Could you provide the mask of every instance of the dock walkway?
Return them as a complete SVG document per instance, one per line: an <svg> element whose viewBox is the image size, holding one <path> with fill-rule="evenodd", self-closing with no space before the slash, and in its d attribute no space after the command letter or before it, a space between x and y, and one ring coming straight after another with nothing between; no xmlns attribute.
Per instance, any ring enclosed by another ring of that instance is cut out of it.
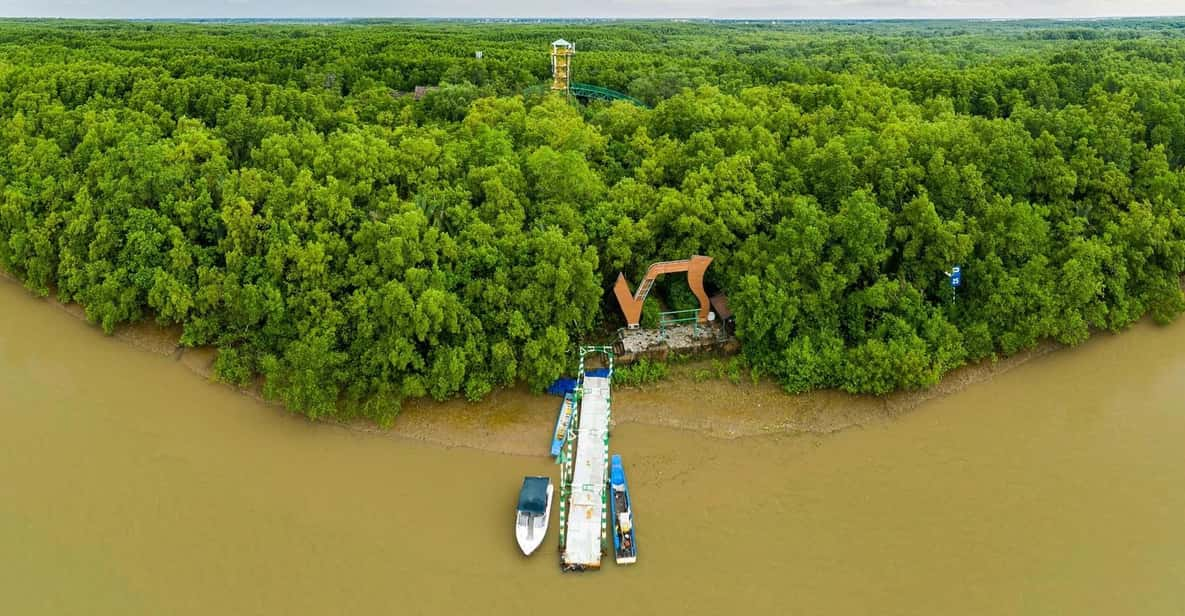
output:
<svg viewBox="0 0 1185 616"><path fill-rule="evenodd" d="M606 493L608 461L608 435L610 415L610 396L611 376L585 376L583 380L576 438L575 458L568 457L564 464L569 466L562 471L564 478L570 478L565 520L561 519L563 534L561 560L565 570L580 570L600 567L603 541L606 533ZM564 505L561 505L561 518L565 517Z"/></svg>

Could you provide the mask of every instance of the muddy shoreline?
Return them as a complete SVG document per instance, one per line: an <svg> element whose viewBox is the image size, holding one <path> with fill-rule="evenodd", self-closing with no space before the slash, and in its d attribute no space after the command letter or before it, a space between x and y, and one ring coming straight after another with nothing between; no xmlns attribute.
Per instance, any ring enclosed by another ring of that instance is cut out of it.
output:
<svg viewBox="0 0 1185 616"><path fill-rule="evenodd" d="M948 396L1020 366L1062 347L1049 342L1008 358L965 366L949 373L930 390L898 392L881 397L849 394L831 390L789 395L771 380L732 382L717 378L697 381L692 374L710 365L708 359L673 366L667 379L643 387L620 387L615 390L612 426L632 423L692 431L715 438L730 439L772 434L820 436L890 420L936 398ZM441 402L425 399L407 401L390 429L365 422L323 422L356 431L413 439L447 447L462 447L515 455L546 455L559 401L558 397L532 394L522 385L497 391L476 404L460 399ZM179 345L181 327L163 327L150 319L118 327L112 336L143 351L171 358L199 376L213 380L212 365L217 352L212 348L187 348ZM38 299L84 321L86 312L77 304L62 304L52 295ZM281 405L265 400L257 388L234 388L279 410ZM0 269L0 279L6 284L24 285L14 276Z"/></svg>

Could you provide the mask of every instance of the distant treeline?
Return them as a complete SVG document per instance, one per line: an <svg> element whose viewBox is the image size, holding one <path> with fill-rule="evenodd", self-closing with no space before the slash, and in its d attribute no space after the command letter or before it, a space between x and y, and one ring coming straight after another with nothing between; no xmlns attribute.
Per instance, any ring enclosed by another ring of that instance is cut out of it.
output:
<svg viewBox="0 0 1185 616"><path fill-rule="evenodd" d="M621 325L608 288L619 270L635 281L650 261L712 255L709 284L729 292L748 365L796 392L822 387L874 393L933 385L943 373L966 362L1022 350L1046 338L1076 344L1098 329L1120 329L1146 314L1165 322L1185 309L1178 277L1185 269L1185 22L1165 19L1100 22L672 23L495 24L412 22L312 26L43 21L0 22L0 264L38 292L78 302L104 330L149 316L184 328L183 344L218 346L217 373L243 385L262 375L265 393L308 415L392 419L406 397L480 397L521 380L538 389L573 367L572 346ZM575 79L627 92L653 106L573 104L556 96L520 94L549 77L548 43L560 37L576 41ZM673 309L696 305L686 286L675 279L658 286L657 298ZM420 85L442 85L419 100L396 95ZM964 284L953 292L945 273L960 265Z"/></svg>

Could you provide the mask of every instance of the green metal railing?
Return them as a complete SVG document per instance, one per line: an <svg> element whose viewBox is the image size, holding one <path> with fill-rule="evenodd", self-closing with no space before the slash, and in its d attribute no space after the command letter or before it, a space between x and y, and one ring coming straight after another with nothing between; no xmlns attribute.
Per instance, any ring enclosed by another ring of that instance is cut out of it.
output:
<svg viewBox="0 0 1185 616"><path fill-rule="evenodd" d="M687 323L692 323L694 327L694 331L697 336L700 332L699 309L684 310L664 312L660 313L659 325L660 339L665 341L667 334L667 328L675 325Z"/></svg>

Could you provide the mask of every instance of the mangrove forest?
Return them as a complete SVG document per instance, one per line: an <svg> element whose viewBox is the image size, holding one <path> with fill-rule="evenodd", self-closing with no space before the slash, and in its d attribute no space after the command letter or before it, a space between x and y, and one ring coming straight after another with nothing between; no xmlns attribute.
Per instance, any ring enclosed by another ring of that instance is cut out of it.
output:
<svg viewBox="0 0 1185 616"><path fill-rule="evenodd" d="M828 388L875 394L928 387L956 366L1019 352L1045 341L1078 344L1097 331L1121 329L1146 316L1165 323L1185 309L1180 279L1185 267L1185 19L1128 19L1107 21L679 22L672 21L503 23L363 20L318 24L14 20L0 22L0 266L36 293L78 303L104 331L145 319L180 328L182 345L217 347L216 375L232 384L261 386L266 396L310 417L364 418L389 424L407 398L479 398L520 382L538 390L572 369L575 345L607 337L623 323L610 289L619 272L636 281L651 262L710 254L709 286L727 291L746 366L793 393ZM626 96L610 101L550 93L549 44L560 37L576 43L572 79ZM653 292L670 308L695 307L695 297L676 281L662 281Z"/></svg>

